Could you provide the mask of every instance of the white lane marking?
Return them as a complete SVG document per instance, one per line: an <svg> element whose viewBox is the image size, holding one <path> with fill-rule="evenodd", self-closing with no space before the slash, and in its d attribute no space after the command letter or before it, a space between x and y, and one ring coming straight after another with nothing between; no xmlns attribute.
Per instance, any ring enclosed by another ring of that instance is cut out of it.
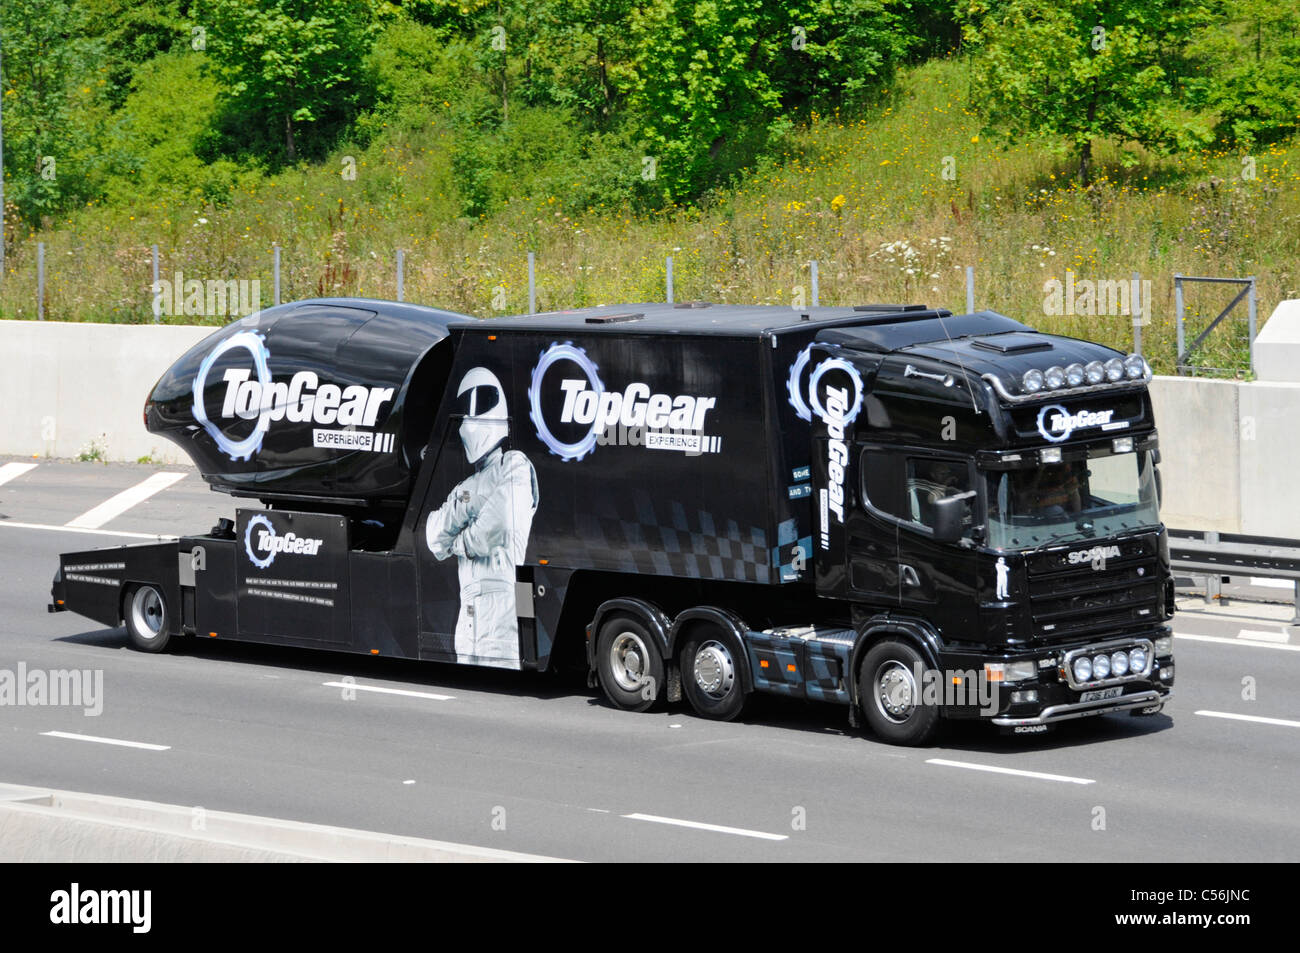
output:
<svg viewBox="0 0 1300 953"><path fill-rule="evenodd" d="M158 472L132 487L119 493L67 523L69 527L79 528L96 529L157 493L169 487L185 477L186 473L168 472Z"/></svg>
<svg viewBox="0 0 1300 953"><path fill-rule="evenodd" d="M1258 577L1250 577L1250 585L1258 587L1290 589L1294 587L1293 580Z"/></svg>
<svg viewBox="0 0 1300 953"><path fill-rule="evenodd" d="M1239 638L1231 638L1175 633L1177 639L1232 645L1294 651L1300 651L1300 645L1287 644L1259 641L1251 641Z"/></svg>
<svg viewBox="0 0 1300 953"><path fill-rule="evenodd" d="M342 688L405 696L425 698L436 700L452 700L454 696L408 690L397 689L349 683L338 681L329 681L321 684L325 687Z"/></svg>
<svg viewBox="0 0 1300 953"><path fill-rule="evenodd" d="M118 531L79 528L62 525L56 525L38 524L0 520L0 527L63 532L93 535L109 536L155 540L167 540L179 538L177 536Z"/></svg>
<svg viewBox="0 0 1300 953"><path fill-rule="evenodd" d="M40 734L47 736L59 738L83 741L149 750L160 751L170 750L170 746L138 742L57 731L48 731Z"/></svg>
<svg viewBox="0 0 1300 953"><path fill-rule="evenodd" d="M988 772L1085 785L1095 783L1095 779L1090 779L987 765L942 759L927 759L926 763L944 766L956 767Z"/></svg>
<svg viewBox="0 0 1300 953"><path fill-rule="evenodd" d="M38 464L12 462L0 466L0 486L36 468Z"/></svg>
<svg viewBox="0 0 1300 953"><path fill-rule="evenodd" d="M1241 629L1236 637L1241 640L1248 640L1281 643L1289 643L1289 637L1286 632L1277 632L1261 630L1255 630Z"/></svg>
<svg viewBox="0 0 1300 953"><path fill-rule="evenodd" d="M1267 724L1300 728L1300 721L1273 718L1232 713L1203 710L1195 711L1195 715Z"/></svg>
<svg viewBox="0 0 1300 953"><path fill-rule="evenodd" d="M692 821L638 813L621 815L624 818L670 825L768 840L781 841L788 839L788 835L780 835L764 832Z"/></svg>

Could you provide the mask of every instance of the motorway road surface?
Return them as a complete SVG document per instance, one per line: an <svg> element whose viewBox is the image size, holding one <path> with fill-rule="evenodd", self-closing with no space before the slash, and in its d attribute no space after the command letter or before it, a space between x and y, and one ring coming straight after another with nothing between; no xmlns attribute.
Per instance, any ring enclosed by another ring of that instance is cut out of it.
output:
<svg viewBox="0 0 1300 953"><path fill-rule="evenodd" d="M119 796L593 861L832 861L855 860L1293 861L1300 858L1300 627L1289 626L1290 607L1240 603L1206 612L1194 596L1179 599L1176 699L1157 717L1106 716L1068 723L1047 736L1007 737L981 725L955 725L934 748L895 749L847 726L844 709L759 697L736 724L700 720L683 703L672 710L633 715L612 708L578 676L521 674L204 640L182 640L162 656L130 650L125 635L70 613L47 615L45 608L59 551L135 542L126 535L203 531L235 507L188 468L0 459L0 669L95 669L103 671L104 706L98 717L74 708L0 707L0 781ZM352 699L336 684L347 676L358 683ZM137 743L128 747L69 735Z"/></svg>

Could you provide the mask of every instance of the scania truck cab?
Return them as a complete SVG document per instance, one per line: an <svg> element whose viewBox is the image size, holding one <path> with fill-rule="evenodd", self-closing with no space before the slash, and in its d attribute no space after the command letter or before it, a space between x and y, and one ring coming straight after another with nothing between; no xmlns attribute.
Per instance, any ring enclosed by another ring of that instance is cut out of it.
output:
<svg viewBox="0 0 1300 953"><path fill-rule="evenodd" d="M1173 589L1166 536L1158 515L1158 441L1147 388L1151 370L1139 355L1123 356L1100 345L1034 332L1000 315L986 312L827 330L818 335L807 364L830 367L817 383L835 394L814 408L814 484L825 486L817 574L818 594L851 602L854 631L908 633L906 638L879 641L863 655L858 684L863 709L877 733L913 741L927 737L938 717L981 717L1020 732L1042 731L1053 722L1111 711L1157 712L1171 694ZM944 696L953 688L965 705L923 704L926 691ZM971 690L972 674L985 683L979 700Z"/></svg>
<svg viewBox="0 0 1300 953"><path fill-rule="evenodd" d="M220 330L179 359L148 395L146 426L184 447L212 488L249 502L209 531L148 544L62 555L50 608L125 626L134 645L151 652L184 635L534 671L576 660L613 705L632 711L685 700L701 717L734 719L756 691L839 705L890 744L925 744L946 719L981 719L1015 732L1043 731L1063 720L1112 712L1157 713L1173 692L1172 585L1165 532L1158 517L1158 450L1144 359L1095 344L1038 332L994 311L960 315L919 305L789 308L692 303L619 305L483 320L418 306L365 299L317 299L269 308Z"/></svg>

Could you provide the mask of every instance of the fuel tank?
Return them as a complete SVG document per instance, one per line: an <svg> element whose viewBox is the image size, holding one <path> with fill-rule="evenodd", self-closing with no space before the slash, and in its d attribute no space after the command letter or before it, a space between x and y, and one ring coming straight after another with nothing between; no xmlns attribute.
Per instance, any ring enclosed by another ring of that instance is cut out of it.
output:
<svg viewBox="0 0 1300 953"><path fill-rule="evenodd" d="M376 506L404 506L451 364L448 324L473 318L447 311L377 299L311 299L277 306L253 314L213 333L179 358L159 379L146 401L144 416L147 429L182 446L212 487L237 495L273 501L296 500Z"/></svg>

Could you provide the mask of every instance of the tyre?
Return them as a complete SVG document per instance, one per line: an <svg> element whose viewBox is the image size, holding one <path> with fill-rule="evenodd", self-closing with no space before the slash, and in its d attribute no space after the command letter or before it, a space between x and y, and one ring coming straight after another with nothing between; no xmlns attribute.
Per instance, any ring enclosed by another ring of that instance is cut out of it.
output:
<svg viewBox="0 0 1300 953"><path fill-rule="evenodd" d="M918 673L924 674L930 667L918 650L906 642L887 640L874 645L860 663L858 688L860 708L874 733L880 740L890 744L908 746L922 746L934 737L939 727L940 711L937 705L923 703L922 685L917 678Z"/></svg>
<svg viewBox="0 0 1300 953"><path fill-rule="evenodd" d="M705 718L727 721L735 718L742 712L746 699L742 671L742 650L732 635L718 628L697 626L690 634L679 655L683 691L695 712Z"/></svg>
<svg viewBox="0 0 1300 953"><path fill-rule="evenodd" d="M167 607L160 590L152 585L142 584L129 588L124 601L124 614L127 632L133 646L142 651L154 653L163 651L169 641Z"/></svg>
<svg viewBox="0 0 1300 953"><path fill-rule="evenodd" d="M662 655L654 638L643 623L629 616L620 615L607 619L598 631L596 651L599 680L606 697L618 707L630 711L646 711L662 696L665 683L665 671Z"/></svg>

